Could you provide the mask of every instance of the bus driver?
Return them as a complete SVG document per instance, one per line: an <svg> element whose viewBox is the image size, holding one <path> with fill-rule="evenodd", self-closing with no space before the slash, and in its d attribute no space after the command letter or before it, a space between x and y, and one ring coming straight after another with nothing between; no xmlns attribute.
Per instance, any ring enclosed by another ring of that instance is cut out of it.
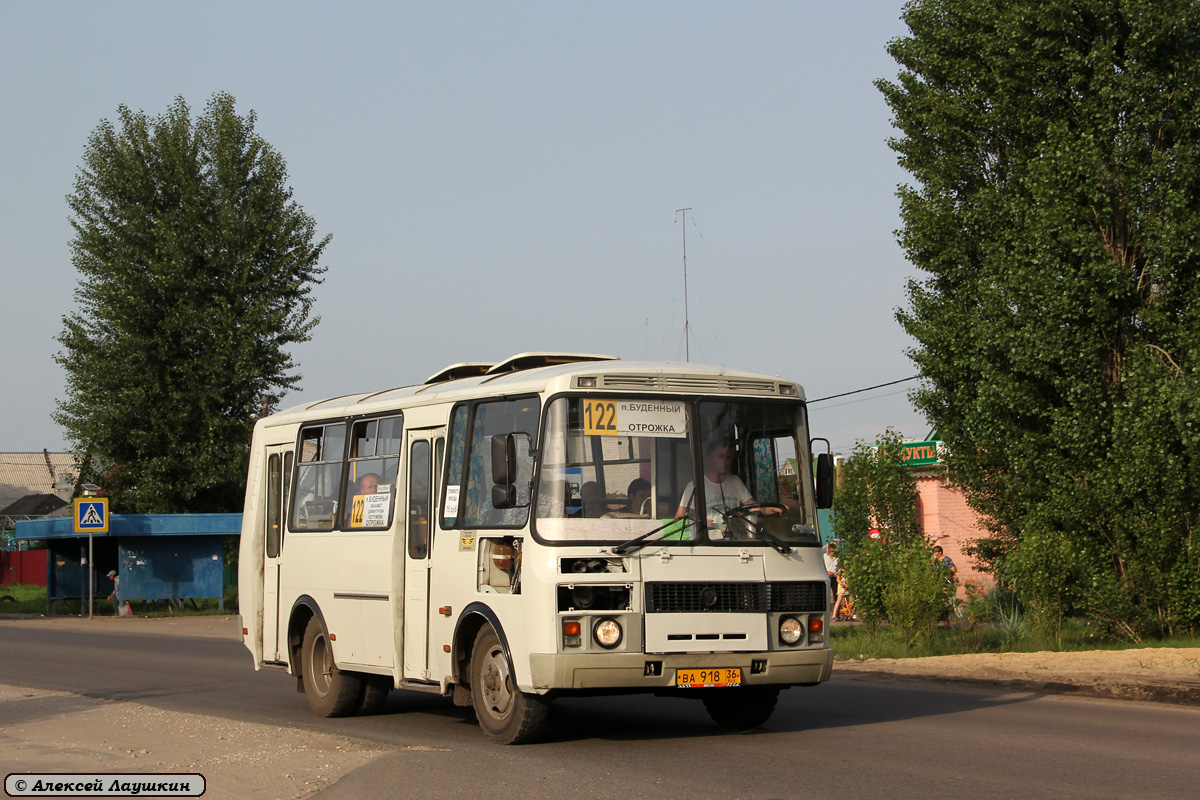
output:
<svg viewBox="0 0 1200 800"><path fill-rule="evenodd" d="M707 507L707 523L710 528L723 530L723 514L730 509L756 502L750 492L738 476L729 472L733 454L728 446L718 441L712 441L706 449L706 472L703 477ZM675 517L675 521L685 517L698 518L694 511L694 483L689 482L684 490Z"/></svg>

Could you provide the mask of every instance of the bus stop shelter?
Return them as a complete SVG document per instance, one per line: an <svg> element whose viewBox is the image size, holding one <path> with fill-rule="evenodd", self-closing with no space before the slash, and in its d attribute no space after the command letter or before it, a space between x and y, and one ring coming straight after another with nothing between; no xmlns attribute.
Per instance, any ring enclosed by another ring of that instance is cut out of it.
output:
<svg viewBox="0 0 1200 800"><path fill-rule="evenodd" d="M16 522L17 540L44 540L47 548L47 614L62 600L81 599L85 608L91 572L94 599L111 595L114 582L106 576L114 569L118 574L120 602L167 600L179 603L187 599L218 598L220 608L224 611L224 541L227 536L240 534L242 514L162 514L154 515L110 515L108 533L92 533L92 561L89 565L89 534L75 532L73 517L64 517Z"/></svg>

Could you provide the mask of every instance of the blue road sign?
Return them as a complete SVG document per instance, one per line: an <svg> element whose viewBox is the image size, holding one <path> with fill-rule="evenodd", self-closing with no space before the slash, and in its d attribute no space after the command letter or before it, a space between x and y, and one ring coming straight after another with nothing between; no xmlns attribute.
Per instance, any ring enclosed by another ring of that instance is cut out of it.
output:
<svg viewBox="0 0 1200 800"><path fill-rule="evenodd" d="M74 502L74 532L79 533L107 533L109 528L108 498L76 498Z"/></svg>

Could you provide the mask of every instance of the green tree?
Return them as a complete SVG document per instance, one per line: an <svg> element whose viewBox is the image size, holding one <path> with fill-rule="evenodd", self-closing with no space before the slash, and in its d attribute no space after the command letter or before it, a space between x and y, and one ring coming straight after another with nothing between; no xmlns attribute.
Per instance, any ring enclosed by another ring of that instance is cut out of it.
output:
<svg viewBox="0 0 1200 800"><path fill-rule="evenodd" d="M860 441L842 470L834 499L833 526L842 542L838 550L839 565L848 583L859 618L873 627L885 619L903 630L909 645L930 635L949 598L951 587L938 565L933 560L931 550L919 527L916 480L903 459L903 441L899 433L891 429L879 436L873 446ZM871 537L871 530L878 530L878 538Z"/></svg>
<svg viewBox="0 0 1200 800"><path fill-rule="evenodd" d="M901 135L890 143L915 182L901 189L902 247L924 276L908 283L908 303L897 318L918 343L911 353L925 380L914 398L948 444L951 473L992 530L978 550L1044 627L1055 628L1064 613L1082 610L1134 640L1158 630L1194 629L1200 622L1200 269L1200 4L1194 0L914 0L903 11L910 34L889 44L901 70L896 82L879 81Z"/></svg>
<svg viewBox="0 0 1200 800"><path fill-rule="evenodd" d="M320 257L330 237L315 241L315 221L292 200L284 158L254 131L256 114L236 115L234 97L218 92L194 122L182 96L157 118L119 106L117 125L105 120L91 134L68 202L73 215L72 259L81 276L75 292L77 312L65 319L56 361L66 370L66 394L54 417L85 459L86 476L109 491L116 512L221 512L241 509L252 415L260 411L264 394L276 399L299 382L288 346L308 339L319 318L310 316L312 286L321 282Z"/></svg>

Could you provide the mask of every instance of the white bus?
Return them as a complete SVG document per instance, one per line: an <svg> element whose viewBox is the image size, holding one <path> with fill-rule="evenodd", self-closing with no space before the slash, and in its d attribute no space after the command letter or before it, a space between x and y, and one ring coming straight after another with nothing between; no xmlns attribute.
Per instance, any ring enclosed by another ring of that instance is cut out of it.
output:
<svg viewBox="0 0 1200 800"><path fill-rule="evenodd" d="M691 364L625 361L598 355L527 353L498 364L457 363L419 385L314 402L260 419L254 428L240 550L239 591L242 634L257 669L275 669L295 676L313 711L326 717L377 712L393 688L439 693L475 710L480 726L491 739L510 744L533 739L554 696L640 691L698 697L717 724L746 729L766 722L782 688L815 685L830 678L829 591L817 526L817 507L827 507L833 489L829 454L821 453L814 477L804 397L800 386L777 378ZM781 481L781 466L794 457L798 483Z"/></svg>

